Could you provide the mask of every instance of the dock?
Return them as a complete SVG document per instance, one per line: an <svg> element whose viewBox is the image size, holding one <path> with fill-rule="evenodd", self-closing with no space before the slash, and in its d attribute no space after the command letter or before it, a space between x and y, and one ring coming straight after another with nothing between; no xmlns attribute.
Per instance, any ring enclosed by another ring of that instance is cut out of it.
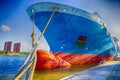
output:
<svg viewBox="0 0 120 80"><path fill-rule="evenodd" d="M106 62L97 66L84 71L83 71L79 73L74 74L61 79L59 80L120 80L120 61L112 61L110 62Z"/></svg>

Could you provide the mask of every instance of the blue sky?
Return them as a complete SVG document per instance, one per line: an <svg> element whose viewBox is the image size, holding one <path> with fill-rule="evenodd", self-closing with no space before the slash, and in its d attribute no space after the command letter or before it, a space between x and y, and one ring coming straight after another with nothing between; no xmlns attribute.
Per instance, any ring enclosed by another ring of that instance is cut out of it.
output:
<svg viewBox="0 0 120 80"><path fill-rule="evenodd" d="M30 19L28 15L27 14L26 9L31 5L38 2L53 2L60 3L68 5L82 9L91 13L97 12L105 21L107 25L108 30L111 34L112 35L117 37L120 38L120 30L119 32L120 26L120 15L119 17L120 11L120 1L118 0L0 0L1 1L0 4L0 50L3 50L4 45L3 47L5 41L13 41L13 43L19 42L23 43L21 45L21 51L29 51L31 47L31 37L30 37L32 30L32 24ZM41 47L38 48L41 48L49 50L49 47L47 47L47 44L44 39L43 39L40 44ZM36 27L35 29L37 34L37 39L40 32Z"/></svg>

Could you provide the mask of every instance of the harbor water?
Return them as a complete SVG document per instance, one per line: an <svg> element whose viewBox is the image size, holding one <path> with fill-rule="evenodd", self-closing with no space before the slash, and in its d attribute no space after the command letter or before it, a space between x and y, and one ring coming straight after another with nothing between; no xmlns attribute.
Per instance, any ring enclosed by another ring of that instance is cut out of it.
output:
<svg viewBox="0 0 120 80"><path fill-rule="evenodd" d="M12 79L15 75L16 73L17 75L17 72L22 64L26 56L18 55L0 55L0 80L12 80ZM76 65L78 66L74 66L70 68L65 69L63 68L49 70L41 71L35 71L34 78L34 80L58 80L62 78L78 72L85 70L94 66L96 65ZM20 80L24 80L26 79L22 79Z"/></svg>
<svg viewBox="0 0 120 80"><path fill-rule="evenodd" d="M25 58L25 56L20 56L6 55L0 55L0 80L11 80L15 75L19 69L23 62Z"/></svg>

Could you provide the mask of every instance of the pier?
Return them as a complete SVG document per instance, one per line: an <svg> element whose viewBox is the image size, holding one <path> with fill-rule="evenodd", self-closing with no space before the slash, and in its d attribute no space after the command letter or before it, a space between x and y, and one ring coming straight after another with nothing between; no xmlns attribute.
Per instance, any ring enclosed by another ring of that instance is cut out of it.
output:
<svg viewBox="0 0 120 80"><path fill-rule="evenodd" d="M97 66L89 69L82 72L71 75L61 79L59 80L120 80L120 72L119 74L120 68L120 61L110 61L112 62L107 62Z"/></svg>

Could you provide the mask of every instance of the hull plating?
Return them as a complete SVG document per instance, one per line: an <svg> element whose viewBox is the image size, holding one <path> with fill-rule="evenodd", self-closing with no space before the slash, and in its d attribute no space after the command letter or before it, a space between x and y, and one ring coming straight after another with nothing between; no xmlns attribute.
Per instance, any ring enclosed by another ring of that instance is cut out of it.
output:
<svg viewBox="0 0 120 80"><path fill-rule="evenodd" d="M64 60L68 62L72 65L80 64L84 65L85 64L97 64L101 62L102 61L111 61L116 57L114 56L105 55L97 54L76 54L62 53L54 53L55 56L58 56Z"/></svg>
<svg viewBox="0 0 120 80"><path fill-rule="evenodd" d="M43 50L38 50L37 53L37 59L36 70L43 70L57 68L64 68L62 67L66 68L71 67L73 65L78 65L93 64L97 64L101 62L102 61L110 61L114 59L116 57L114 56L99 55L93 54L76 54L62 53L56 53L58 52L53 53Z"/></svg>

